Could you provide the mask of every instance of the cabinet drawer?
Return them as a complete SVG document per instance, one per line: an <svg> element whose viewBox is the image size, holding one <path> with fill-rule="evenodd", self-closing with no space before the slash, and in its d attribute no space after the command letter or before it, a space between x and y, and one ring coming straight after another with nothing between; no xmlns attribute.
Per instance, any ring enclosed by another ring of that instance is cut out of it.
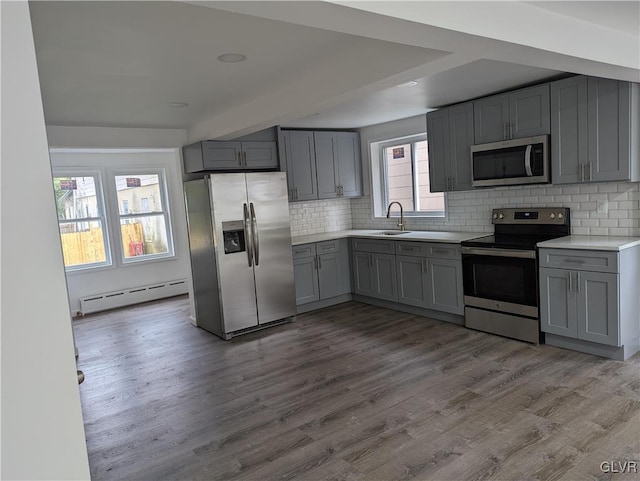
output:
<svg viewBox="0 0 640 481"><path fill-rule="evenodd" d="M414 256L418 256L423 257L427 255L427 244L420 242L396 242L396 253L400 255Z"/></svg>
<svg viewBox="0 0 640 481"><path fill-rule="evenodd" d="M316 250L318 255L320 255L340 252L340 239L333 240L320 242L316 243Z"/></svg>
<svg viewBox="0 0 640 481"><path fill-rule="evenodd" d="M353 251L360 251L376 253L383 253L394 254L394 242L392 241L370 239L356 238L352 240Z"/></svg>
<svg viewBox="0 0 640 481"><path fill-rule="evenodd" d="M310 244L304 244L293 246L293 259L299 259L308 257L312 257L316 255L316 245L312 243Z"/></svg>
<svg viewBox="0 0 640 481"><path fill-rule="evenodd" d="M618 265L618 253L609 251L572 250L566 249L540 249L539 254L540 254L539 265L543 267L559 268L564 269L589 271L615 273L619 272Z"/></svg>
<svg viewBox="0 0 640 481"><path fill-rule="evenodd" d="M427 247L427 257L433 257L442 259L446 259L461 260L461 250L460 245L445 244L439 243L430 243L426 245Z"/></svg>

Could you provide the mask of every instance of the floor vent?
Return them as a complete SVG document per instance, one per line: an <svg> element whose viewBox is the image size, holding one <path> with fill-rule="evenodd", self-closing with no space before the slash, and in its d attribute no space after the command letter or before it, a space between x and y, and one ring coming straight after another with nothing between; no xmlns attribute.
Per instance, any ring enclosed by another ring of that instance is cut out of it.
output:
<svg viewBox="0 0 640 481"><path fill-rule="evenodd" d="M80 310L79 314L83 315L115 308L183 294L188 292L187 279L177 279L179 280L168 281L146 286L140 286L113 292L92 295L80 299Z"/></svg>

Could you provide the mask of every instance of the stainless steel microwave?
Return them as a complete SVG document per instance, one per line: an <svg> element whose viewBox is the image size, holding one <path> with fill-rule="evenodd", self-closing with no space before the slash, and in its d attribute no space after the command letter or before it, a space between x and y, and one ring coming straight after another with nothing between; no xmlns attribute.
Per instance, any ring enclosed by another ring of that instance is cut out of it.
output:
<svg viewBox="0 0 640 481"><path fill-rule="evenodd" d="M514 185L542 183L550 183L549 166L549 140L547 135L538 136L471 146L472 176L472 185L476 187Z"/></svg>

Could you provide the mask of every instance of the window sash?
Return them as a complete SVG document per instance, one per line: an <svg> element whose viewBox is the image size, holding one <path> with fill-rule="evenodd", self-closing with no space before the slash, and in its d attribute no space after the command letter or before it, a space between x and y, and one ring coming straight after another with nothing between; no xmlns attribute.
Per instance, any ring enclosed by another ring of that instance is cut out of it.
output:
<svg viewBox="0 0 640 481"><path fill-rule="evenodd" d="M417 166L416 153L418 143L427 140L426 135L419 135L409 137L390 140L379 144L381 168L382 176L380 176L383 205L388 206L391 201L389 197L389 174L387 156L387 149L394 146L410 144L412 189L414 210L404 210L404 216L423 217L433 217L440 218L446 216L446 207L442 210L419 210L420 205L419 190L419 174ZM394 210L390 215L399 217L399 213Z"/></svg>

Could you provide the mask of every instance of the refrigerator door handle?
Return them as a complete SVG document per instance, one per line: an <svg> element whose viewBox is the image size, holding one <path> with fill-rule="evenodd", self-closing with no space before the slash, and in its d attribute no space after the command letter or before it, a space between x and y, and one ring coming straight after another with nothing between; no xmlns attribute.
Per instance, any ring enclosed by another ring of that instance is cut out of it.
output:
<svg viewBox="0 0 640 481"><path fill-rule="evenodd" d="M254 256L255 265L259 267L259 240L257 224L254 207L253 203L250 203L251 226L252 234L252 240Z"/></svg>
<svg viewBox="0 0 640 481"><path fill-rule="evenodd" d="M243 203L243 209L244 233L245 237L248 267L252 267L252 252L253 250L251 232L251 224L250 224L248 208L246 203Z"/></svg>

